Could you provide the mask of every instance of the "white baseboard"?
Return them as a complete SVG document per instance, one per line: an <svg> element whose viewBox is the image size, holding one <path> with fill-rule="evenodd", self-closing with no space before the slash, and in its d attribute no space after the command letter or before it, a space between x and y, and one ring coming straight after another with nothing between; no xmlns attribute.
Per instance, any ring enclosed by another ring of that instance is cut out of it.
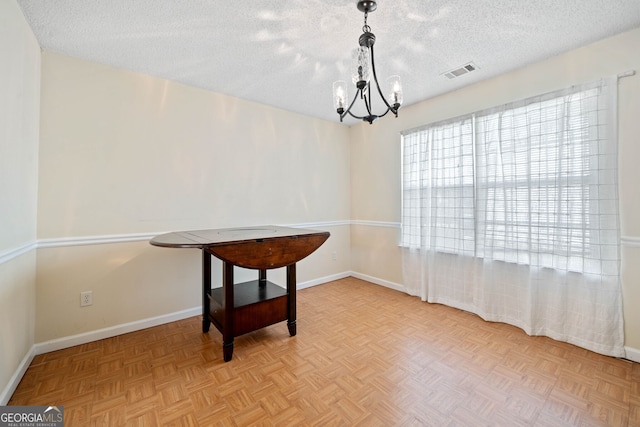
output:
<svg viewBox="0 0 640 427"><path fill-rule="evenodd" d="M198 306L189 309L123 324L56 339L40 343L35 344L35 355L37 355L107 338L156 326L191 317L202 315L202 307ZM341 273L309 281L303 282L297 284L297 289L302 289L336 280L350 276L350 271Z"/></svg>
<svg viewBox="0 0 640 427"><path fill-rule="evenodd" d="M405 287L403 285L381 279L352 271L350 275L353 277L373 283L379 285L395 290L406 293Z"/></svg>
<svg viewBox="0 0 640 427"><path fill-rule="evenodd" d="M351 276L351 272L346 271L348 272L344 272L312 280L300 283L297 283L296 289L299 290L326 283L337 280L345 278Z"/></svg>
<svg viewBox="0 0 640 427"><path fill-rule="evenodd" d="M5 387L0 395L0 406L6 405L17 388L22 378L30 365L32 361L35 356L35 346L32 346L24 357L16 370Z"/></svg>
<svg viewBox="0 0 640 427"><path fill-rule="evenodd" d="M152 327L195 316L202 314L202 306L196 307L176 312L141 320L92 331L35 344L35 354L37 355L66 348L120 335Z"/></svg>
<svg viewBox="0 0 640 427"><path fill-rule="evenodd" d="M625 358L634 362L640 363L640 350L638 349L633 348L625 346Z"/></svg>

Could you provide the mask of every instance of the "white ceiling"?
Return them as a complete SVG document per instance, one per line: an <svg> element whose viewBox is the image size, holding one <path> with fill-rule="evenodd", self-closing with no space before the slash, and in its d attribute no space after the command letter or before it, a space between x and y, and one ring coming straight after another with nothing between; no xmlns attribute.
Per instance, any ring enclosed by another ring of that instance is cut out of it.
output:
<svg viewBox="0 0 640 427"><path fill-rule="evenodd" d="M253 1L199 0L17 0L42 48L195 86L324 119L338 121L332 102L332 82L339 79L351 81L351 54L362 31L363 14L356 9L356 0L259 0ZM377 73L381 81L392 73L402 77L405 106L558 54L609 36L640 26L640 0L379 0L377 10L369 15L368 22L377 39L375 47ZM472 61L479 70L451 80L441 74ZM381 106L381 101L374 99L374 105Z"/></svg>

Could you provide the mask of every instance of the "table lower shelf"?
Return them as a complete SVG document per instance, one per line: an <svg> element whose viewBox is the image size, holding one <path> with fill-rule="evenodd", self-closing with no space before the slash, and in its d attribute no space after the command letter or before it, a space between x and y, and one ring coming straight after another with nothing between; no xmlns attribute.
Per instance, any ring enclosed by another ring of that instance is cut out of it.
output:
<svg viewBox="0 0 640 427"><path fill-rule="evenodd" d="M234 295L234 305L231 318L233 323L232 332L234 337L283 321L288 319L288 309L289 295L285 289L268 281L261 286L259 279L234 285L233 289ZM225 310L223 306L223 288L214 288L209 296L210 308L209 318L216 328L223 334L225 321Z"/></svg>

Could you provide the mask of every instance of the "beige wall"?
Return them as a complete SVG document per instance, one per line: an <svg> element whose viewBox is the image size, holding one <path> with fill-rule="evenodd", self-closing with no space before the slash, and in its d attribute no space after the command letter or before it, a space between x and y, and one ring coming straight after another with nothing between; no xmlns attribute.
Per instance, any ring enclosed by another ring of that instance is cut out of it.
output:
<svg viewBox="0 0 640 427"><path fill-rule="evenodd" d="M380 276L383 280L402 285L401 253L398 247L399 227L392 232L386 227L375 226L376 222L395 224L401 222L400 131L464 114L609 75L636 70L639 74L619 81L619 104L620 198L623 242L622 253L622 273L624 300L626 346L640 350L640 244L640 197L638 190L640 170L637 165L640 158L640 121L638 115L640 107L640 29L628 32L459 90L403 109L397 119L383 119L373 125L363 124L351 128L351 171L352 219L357 223L352 228L352 270L364 275Z"/></svg>
<svg viewBox="0 0 640 427"><path fill-rule="evenodd" d="M350 263L349 236L350 198L348 129L343 126L152 77L45 51L42 56L42 102L38 210L38 237L51 246L38 249L36 342L42 342L196 307L200 304L200 251L151 247L147 242L99 243L107 237L181 230L267 224L318 224L333 234L326 244L298 266L298 282L310 282L348 271ZM82 308L78 304L80 291L93 290L94 305ZM97 236L98 244L79 245L85 236ZM253 277L256 272L238 271L239 280ZM276 282L284 279L284 271L269 273ZM219 282L219 264L214 263L214 280Z"/></svg>
<svg viewBox="0 0 640 427"><path fill-rule="evenodd" d="M33 246L36 236L36 214L40 65L40 48L16 3L12 1L1 1L0 6L0 108L0 359L0 404L7 399L12 391L8 388L11 378L18 369L34 343L35 307L35 254L29 248Z"/></svg>
<svg viewBox="0 0 640 427"><path fill-rule="evenodd" d="M38 235L40 239L94 235L150 232L198 227L220 227L262 223L303 223L349 219L349 189L342 184L348 180L349 158L347 130L338 124L315 119L172 82L44 51L43 60L39 210L47 214L39 216Z"/></svg>

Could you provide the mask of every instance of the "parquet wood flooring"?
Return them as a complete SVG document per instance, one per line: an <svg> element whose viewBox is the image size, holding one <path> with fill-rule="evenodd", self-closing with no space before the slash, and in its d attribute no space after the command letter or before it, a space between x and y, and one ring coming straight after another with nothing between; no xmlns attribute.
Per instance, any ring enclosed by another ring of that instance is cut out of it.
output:
<svg viewBox="0 0 640 427"><path fill-rule="evenodd" d="M471 314L441 305L425 303L416 298L353 278L349 278L298 291L298 335L290 338L285 322L236 338L232 362L222 362L221 336L214 328L207 334L201 333L201 319L197 317L37 356L8 404L12 405L62 405L67 426L250 426L640 426L640 364L600 355L544 337L529 337L518 328L504 324L486 322Z"/></svg>

